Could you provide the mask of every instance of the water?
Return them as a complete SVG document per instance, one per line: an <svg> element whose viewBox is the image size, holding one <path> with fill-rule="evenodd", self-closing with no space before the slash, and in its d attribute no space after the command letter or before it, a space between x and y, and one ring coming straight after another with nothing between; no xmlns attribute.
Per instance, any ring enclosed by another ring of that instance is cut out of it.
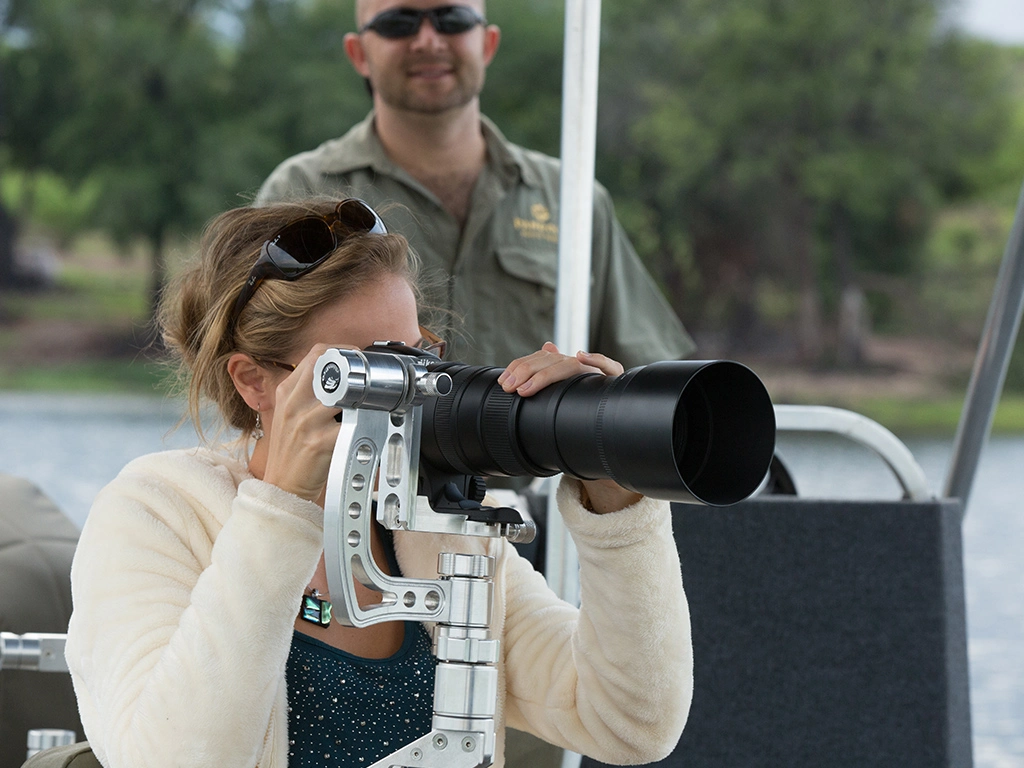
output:
<svg viewBox="0 0 1024 768"><path fill-rule="evenodd" d="M79 528L83 524L93 497L132 458L155 451L196 445L197 437L190 425L173 431L183 411L182 403L158 398L115 396L69 396L0 393L0 472L27 478L40 487Z"/></svg>
<svg viewBox="0 0 1024 768"><path fill-rule="evenodd" d="M1019 768L1024 765L1024 518L1019 501L1024 486L1024 435L992 438L984 452L964 525L965 566L975 763L978 768ZM0 472L25 477L39 485L78 526L82 525L94 494L132 458L147 452L194 445L197 437L189 426L172 431L183 407L177 402L146 398L0 394ZM804 496L851 498L898 498L898 484L877 458L839 438L798 439L783 435L779 449ZM951 449L949 440L928 439L907 441L936 494L943 484Z"/></svg>

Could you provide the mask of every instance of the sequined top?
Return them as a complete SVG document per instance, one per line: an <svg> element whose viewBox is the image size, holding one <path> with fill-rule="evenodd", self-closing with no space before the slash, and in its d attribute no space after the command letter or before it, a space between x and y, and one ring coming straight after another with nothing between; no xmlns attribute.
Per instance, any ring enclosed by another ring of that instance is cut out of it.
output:
<svg viewBox="0 0 1024 768"><path fill-rule="evenodd" d="M302 632L294 631L286 667L286 679L289 702L289 768L344 768L370 765L431 731L436 658L432 655L430 637L420 622L405 621L403 645L393 656L382 659L367 659L347 653ZM389 573L400 575L391 532L382 528L381 533Z"/></svg>
<svg viewBox="0 0 1024 768"><path fill-rule="evenodd" d="M294 633L286 671L289 696L289 768L368 766L431 731L435 666L430 640L422 624L406 621L403 645L395 655L384 659L367 659L351 655L298 631Z"/></svg>

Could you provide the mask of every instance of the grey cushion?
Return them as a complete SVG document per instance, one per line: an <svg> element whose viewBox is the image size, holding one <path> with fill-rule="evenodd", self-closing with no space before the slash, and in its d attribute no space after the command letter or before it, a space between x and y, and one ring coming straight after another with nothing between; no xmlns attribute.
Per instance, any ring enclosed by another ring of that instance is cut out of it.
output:
<svg viewBox="0 0 1024 768"><path fill-rule="evenodd" d="M21 634L29 632L66 633L71 612L70 567L78 536L78 529L39 489L24 479L0 474L0 630ZM17 768L25 762L28 730L36 728L54 728L74 730L80 739L84 736L69 675L4 669L0 674L0 768Z"/></svg>
<svg viewBox="0 0 1024 768"><path fill-rule="evenodd" d="M25 762L23 768L102 768L101 763L97 760L87 742L81 742L73 745L55 747L41 751Z"/></svg>

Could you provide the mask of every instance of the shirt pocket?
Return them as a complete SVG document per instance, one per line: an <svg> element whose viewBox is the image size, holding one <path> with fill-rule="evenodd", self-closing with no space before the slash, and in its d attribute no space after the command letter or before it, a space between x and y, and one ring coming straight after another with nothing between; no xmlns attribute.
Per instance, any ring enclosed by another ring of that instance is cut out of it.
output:
<svg viewBox="0 0 1024 768"><path fill-rule="evenodd" d="M524 337L532 340L550 335L555 313L555 298L557 282L557 253L552 250L534 250L517 246L502 246L496 249L496 258L500 279L493 299L508 333L509 322L522 324Z"/></svg>
<svg viewBox="0 0 1024 768"><path fill-rule="evenodd" d="M499 266L507 274L512 277L538 287L550 290L552 297L557 285L557 251L537 250L514 246L501 246L496 251L496 255Z"/></svg>
<svg viewBox="0 0 1024 768"><path fill-rule="evenodd" d="M542 343L553 338L557 276L557 253L553 248L532 249L514 245L504 245L493 248L495 279L484 285L477 281L475 287L478 316L474 318L478 346L492 351L495 360L504 365L516 357L536 351Z"/></svg>

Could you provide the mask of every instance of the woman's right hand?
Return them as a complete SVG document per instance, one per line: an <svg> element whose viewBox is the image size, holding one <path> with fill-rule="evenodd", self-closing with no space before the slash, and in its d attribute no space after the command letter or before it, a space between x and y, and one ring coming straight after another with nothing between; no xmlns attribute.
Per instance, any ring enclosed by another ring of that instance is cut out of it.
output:
<svg viewBox="0 0 1024 768"><path fill-rule="evenodd" d="M338 411L324 406L315 396L312 381L315 362L329 347L324 344L316 344L307 354L292 373L282 380L276 388L274 410L264 429L267 442L267 455L263 480L298 496L322 504L332 455L340 426L336 418Z"/></svg>

